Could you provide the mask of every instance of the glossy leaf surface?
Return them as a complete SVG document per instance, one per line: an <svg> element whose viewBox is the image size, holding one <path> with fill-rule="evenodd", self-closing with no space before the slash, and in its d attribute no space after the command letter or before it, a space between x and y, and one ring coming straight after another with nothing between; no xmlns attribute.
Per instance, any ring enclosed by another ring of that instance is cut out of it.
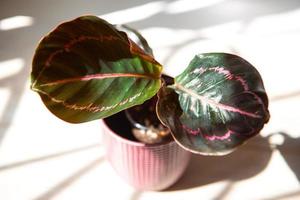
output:
<svg viewBox="0 0 300 200"><path fill-rule="evenodd" d="M61 24L49 34L43 38L39 44L34 56L31 77L32 83L30 88L39 93L44 103L51 112L63 120L74 123L79 123L109 116L126 108L142 103L156 94L160 87L161 65L154 60L152 56L146 53L127 37L125 33L117 30L114 26L95 16L83 16L74 20Z"/></svg>
<svg viewBox="0 0 300 200"><path fill-rule="evenodd" d="M170 128L175 139L181 146L193 152L206 155L220 155L229 153L244 142L258 133L269 119L268 104L268 99L260 76L256 69L249 63L240 57L234 55L221 53L210 53L196 56L191 62L186 70L180 75L175 78L175 84L171 86L162 88L159 93L159 99L157 107L157 111L160 118L163 123Z"/></svg>

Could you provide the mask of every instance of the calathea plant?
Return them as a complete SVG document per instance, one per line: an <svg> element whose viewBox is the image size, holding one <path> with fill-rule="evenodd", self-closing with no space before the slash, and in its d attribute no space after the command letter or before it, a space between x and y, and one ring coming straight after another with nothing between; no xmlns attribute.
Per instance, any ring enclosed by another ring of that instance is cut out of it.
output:
<svg viewBox="0 0 300 200"><path fill-rule="evenodd" d="M128 37L126 33L119 30L114 26L95 16L83 16L74 20L61 24L41 40L34 55L31 77L31 89L39 93L43 102L51 112L62 120L73 123L80 123L107 117L130 107L141 104L155 95L159 96L156 106L157 116L164 125L169 128L175 141L184 148L193 152L206 155L219 155L229 153L248 139L258 134L269 118L268 105L268 99L259 73L251 64L239 56L223 53L208 53L197 55L193 58L189 65L181 74L174 78L174 83L170 85L162 83L162 67L149 52L142 49Z"/></svg>

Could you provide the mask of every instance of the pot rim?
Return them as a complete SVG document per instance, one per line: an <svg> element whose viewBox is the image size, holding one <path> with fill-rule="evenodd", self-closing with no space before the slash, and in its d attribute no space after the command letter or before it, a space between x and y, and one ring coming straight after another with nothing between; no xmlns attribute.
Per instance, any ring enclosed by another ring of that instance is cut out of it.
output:
<svg viewBox="0 0 300 200"><path fill-rule="evenodd" d="M167 145L172 145L170 144L176 143L174 139L171 139L171 140L156 144L146 144L141 142L135 141L130 140L123 137L122 137L116 133L106 124L104 119L101 119L100 122L102 126L106 131L108 133L113 137L118 140L124 143L125 143L136 146L140 147L153 148L159 147Z"/></svg>

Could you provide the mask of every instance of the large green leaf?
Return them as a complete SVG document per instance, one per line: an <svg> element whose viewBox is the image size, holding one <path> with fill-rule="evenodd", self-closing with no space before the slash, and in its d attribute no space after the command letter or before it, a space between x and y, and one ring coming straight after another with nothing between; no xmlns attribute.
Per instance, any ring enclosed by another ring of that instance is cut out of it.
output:
<svg viewBox="0 0 300 200"><path fill-rule="evenodd" d="M268 105L268 99L264 89L263 83L259 74L253 66L243 59L235 55L220 53L199 54L192 60L189 66L183 73L176 77L174 85L162 88L159 93L159 99L157 109L159 117L164 124L170 128L175 139L181 146L193 152L208 155L218 155L225 154L230 152L260 131L269 118Z"/></svg>
<svg viewBox="0 0 300 200"><path fill-rule="evenodd" d="M94 16L83 16L74 20L61 24L49 34L43 38L39 44L34 56L31 76L32 80L31 88L35 91L39 93L44 103L51 112L63 120L74 123L79 123L109 116L126 108L142 103L156 94L160 87L161 65L154 60L152 56L146 53L127 37L125 33L117 30L114 26L99 18Z"/></svg>

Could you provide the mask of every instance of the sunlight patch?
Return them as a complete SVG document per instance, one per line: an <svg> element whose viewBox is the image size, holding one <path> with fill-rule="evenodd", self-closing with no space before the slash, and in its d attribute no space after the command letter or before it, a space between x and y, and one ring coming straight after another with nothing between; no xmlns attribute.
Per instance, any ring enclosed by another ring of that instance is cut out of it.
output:
<svg viewBox="0 0 300 200"><path fill-rule="evenodd" d="M150 17L160 12L164 9L165 5L165 2L161 1L156 1L154 2L153 2L138 6L126 9L113 12L99 16L99 17L104 19L108 21L113 24L121 24L128 23L145 19Z"/></svg>
<svg viewBox="0 0 300 200"><path fill-rule="evenodd" d="M16 74L20 72L24 66L25 64L25 63L24 59L20 58L16 58L12 59L3 61L0 62L0 80Z"/></svg>
<svg viewBox="0 0 300 200"><path fill-rule="evenodd" d="M0 30L6 31L9 30L25 27L30 26L32 25L34 21L32 17L26 16L15 16L11 17L0 20Z"/></svg>

